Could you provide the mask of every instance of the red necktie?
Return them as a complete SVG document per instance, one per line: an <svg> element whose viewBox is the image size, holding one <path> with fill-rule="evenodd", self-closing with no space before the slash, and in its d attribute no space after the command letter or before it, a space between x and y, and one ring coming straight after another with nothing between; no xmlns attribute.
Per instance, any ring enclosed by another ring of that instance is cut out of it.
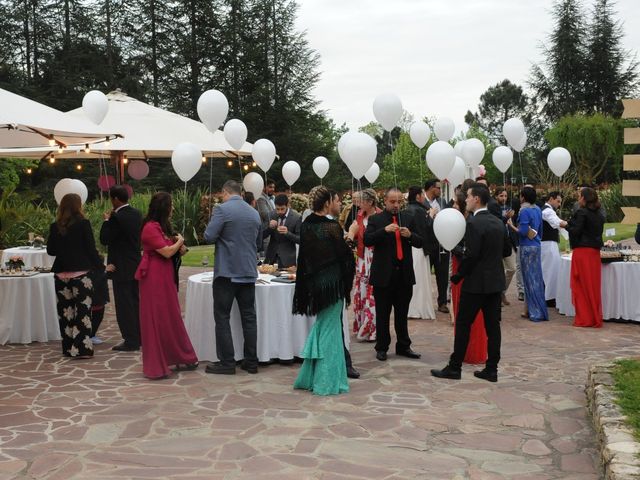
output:
<svg viewBox="0 0 640 480"><path fill-rule="evenodd" d="M399 229L395 231L396 247L396 255L397 259L401 261L403 258L403 253L401 239L400 231ZM397 224L397 218L394 214L392 217L393 224Z"/></svg>

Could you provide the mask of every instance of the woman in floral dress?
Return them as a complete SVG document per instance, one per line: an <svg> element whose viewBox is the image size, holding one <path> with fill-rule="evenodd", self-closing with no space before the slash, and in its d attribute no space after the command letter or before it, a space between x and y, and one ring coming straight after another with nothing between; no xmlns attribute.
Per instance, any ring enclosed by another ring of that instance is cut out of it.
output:
<svg viewBox="0 0 640 480"><path fill-rule="evenodd" d="M360 210L355 221L350 226L347 240L355 247L357 252L354 300L353 299L355 319L353 330L358 340L365 341L376 341L376 334L375 301L373 295L373 288L369 283L369 277L373 254L373 247L364 247L364 234L370 216L381 211L376 205L377 201L377 195L373 189L366 189L360 192Z"/></svg>

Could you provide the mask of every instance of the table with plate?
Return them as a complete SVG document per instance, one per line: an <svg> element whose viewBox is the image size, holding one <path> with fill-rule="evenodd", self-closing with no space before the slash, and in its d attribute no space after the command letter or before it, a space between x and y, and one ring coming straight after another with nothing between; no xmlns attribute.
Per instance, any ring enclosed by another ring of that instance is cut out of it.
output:
<svg viewBox="0 0 640 480"><path fill-rule="evenodd" d="M25 273L24 276L0 276L0 344L13 343L27 344L34 341L43 342L54 340L60 340L60 336L57 312L54 279L53 273Z"/></svg>
<svg viewBox="0 0 640 480"><path fill-rule="evenodd" d="M614 262L602 264L601 293L602 297L603 319L608 320L615 320L620 319L635 322L640 322L640 299L638 295L638 285L640 285L640 262ZM558 290L556 296L556 307L561 314L575 317L575 310L571 300L572 294L570 286L571 257L566 255L561 258L558 274Z"/></svg>
<svg viewBox="0 0 640 480"><path fill-rule="evenodd" d="M46 247L38 248L27 246L20 247L17 247L5 249L2 253L2 259L0 264L3 268L8 261L10 257L19 256L23 258L24 264L24 268L29 269L36 267L39 267L49 269L52 267L55 257L51 256L47 254Z"/></svg>
<svg viewBox="0 0 640 480"><path fill-rule="evenodd" d="M257 352L259 362L267 362L273 359L289 360L300 355L315 318L291 313L295 283L278 283L273 281L274 276L261 273L255 288L257 327ZM213 317L213 301L212 290L213 272L189 276L187 283L185 325L199 360L204 361L217 361L215 335L215 325ZM230 321L236 360L241 360L243 356L243 338L239 310L234 300ZM348 323L345 309L343 325L345 341L348 349L349 343Z"/></svg>

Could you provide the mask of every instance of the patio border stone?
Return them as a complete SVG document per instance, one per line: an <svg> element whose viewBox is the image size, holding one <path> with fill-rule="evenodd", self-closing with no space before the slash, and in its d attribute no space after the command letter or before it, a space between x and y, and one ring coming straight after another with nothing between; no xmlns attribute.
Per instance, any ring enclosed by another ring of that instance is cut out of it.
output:
<svg viewBox="0 0 640 480"><path fill-rule="evenodd" d="M626 424L626 418L615 401L614 383L612 372L615 366L613 363L591 365L586 388L588 408L592 418L600 449L600 456L605 480L640 480L640 443L636 441L631 430Z"/></svg>

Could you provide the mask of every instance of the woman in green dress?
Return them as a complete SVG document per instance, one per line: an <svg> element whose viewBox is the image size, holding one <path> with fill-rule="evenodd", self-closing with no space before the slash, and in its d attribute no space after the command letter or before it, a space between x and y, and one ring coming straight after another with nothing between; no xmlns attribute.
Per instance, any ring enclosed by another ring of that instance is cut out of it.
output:
<svg viewBox="0 0 640 480"><path fill-rule="evenodd" d="M309 390L318 395L329 395L349 392L345 365L342 320L342 315L345 302L349 305L355 267L355 261L352 251L344 240L342 229L337 221L328 217L340 211L340 204L336 195L335 199L327 187L319 186L313 188L310 193L310 201L313 212L306 218L301 227L300 244L297 266L297 274L293 307L294 313L317 316L301 355L304 361L293 388Z"/></svg>

